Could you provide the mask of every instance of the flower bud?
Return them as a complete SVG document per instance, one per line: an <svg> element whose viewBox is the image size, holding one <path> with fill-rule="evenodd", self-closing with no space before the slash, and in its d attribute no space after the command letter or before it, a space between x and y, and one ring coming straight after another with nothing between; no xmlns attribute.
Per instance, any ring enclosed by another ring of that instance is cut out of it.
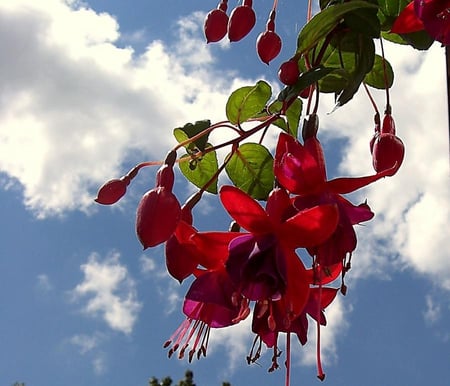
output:
<svg viewBox="0 0 450 386"><path fill-rule="evenodd" d="M99 190L95 199L96 202L103 205L111 205L115 203L121 199L125 195L127 187L130 182L128 178L123 177L120 179L114 179L109 181L102 186Z"/></svg>
<svg viewBox="0 0 450 386"><path fill-rule="evenodd" d="M142 198L137 209L136 224L136 232L138 237L144 248L152 247L167 241L174 232L181 217L181 207L175 195L169 190L162 186L159 186L147 192Z"/></svg>

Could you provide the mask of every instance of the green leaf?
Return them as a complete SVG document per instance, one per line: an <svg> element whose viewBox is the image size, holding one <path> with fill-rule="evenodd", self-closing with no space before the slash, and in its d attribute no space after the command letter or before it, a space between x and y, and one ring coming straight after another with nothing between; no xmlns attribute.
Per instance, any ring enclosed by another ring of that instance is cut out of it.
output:
<svg viewBox="0 0 450 386"><path fill-rule="evenodd" d="M240 146L231 156L226 166L226 171L233 184L257 200L265 200L272 189L274 184L273 163L273 157L266 147L262 145L254 143L245 143Z"/></svg>
<svg viewBox="0 0 450 386"><path fill-rule="evenodd" d="M345 24L354 32L358 32L372 38L379 38L381 30L380 22L377 16L377 9L363 8L347 13L344 18Z"/></svg>
<svg viewBox="0 0 450 386"><path fill-rule="evenodd" d="M386 81L385 78L383 64L383 60L381 56L375 54L375 61L371 71L367 73L364 79L365 83L370 86L379 89L383 89L392 87L393 82L394 78L394 74L391 66L389 62L385 59L386 71Z"/></svg>
<svg viewBox="0 0 450 386"><path fill-rule="evenodd" d="M191 138L200 133L211 126L210 120L202 120L200 121L196 121L193 125L192 123L188 123L181 128L175 128L173 132L174 136L179 143L181 143ZM196 148L199 151L203 151L207 143L209 132L185 147L188 149L193 150Z"/></svg>
<svg viewBox="0 0 450 386"><path fill-rule="evenodd" d="M264 81L259 81L253 86L245 86L233 91L228 100L226 106L226 114L229 121L234 124L240 124L255 116L263 110L271 96L272 93L270 85Z"/></svg>
<svg viewBox="0 0 450 386"><path fill-rule="evenodd" d="M215 150L207 153L200 158L194 159L187 153L180 158L179 167L183 175L192 183L199 188L203 188L206 183L211 180L218 169L218 162ZM217 177L208 187L206 191L217 195ZM211 147L211 145L207 144L206 148Z"/></svg>
<svg viewBox="0 0 450 386"><path fill-rule="evenodd" d="M352 1L330 6L314 16L302 29L299 34L297 44L297 53L304 54L316 45L320 40L326 36L341 22L343 17L348 13L363 8L372 8L377 9L377 6L366 1L358 0Z"/></svg>
<svg viewBox="0 0 450 386"><path fill-rule="evenodd" d="M358 90L367 73L371 70L374 64L375 56L375 46L373 40L365 36L361 35L352 38L349 33L347 37L355 42L355 68L351 75L347 85L338 96L336 102L336 107L342 106L352 99L354 95Z"/></svg>
<svg viewBox="0 0 450 386"><path fill-rule="evenodd" d="M298 128L301 115L302 111L302 107L303 103L301 99L296 98L289 107L286 112L286 120L283 118L276 120L273 124L279 127L293 136L297 138L298 132ZM282 102L277 100L270 104L268 108L269 112L273 113L280 112L283 106Z"/></svg>

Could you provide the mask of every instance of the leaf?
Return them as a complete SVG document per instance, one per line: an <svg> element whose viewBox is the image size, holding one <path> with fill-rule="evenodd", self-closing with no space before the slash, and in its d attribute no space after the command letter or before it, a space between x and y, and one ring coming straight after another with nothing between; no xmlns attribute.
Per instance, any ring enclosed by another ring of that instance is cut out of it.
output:
<svg viewBox="0 0 450 386"><path fill-rule="evenodd" d="M360 34L358 38L353 38L355 43L357 45L355 55L355 69L351 76L347 85L338 96L336 102L336 107L342 106L352 99L354 95L358 90L367 73L372 69L374 63L375 53L375 48L373 40Z"/></svg>
<svg viewBox="0 0 450 386"><path fill-rule="evenodd" d="M303 28L298 36L297 47L297 53L304 54L316 45L320 40L326 36L340 23L342 19L347 13L363 8L370 8L377 9L377 6L366 1L358 0L352 1L330 6L314 16Z"/></svg>
<svg viewBox="0 0 450 386"><path fill-rule="evenodd" d="M232 155L226 166L226 171L233 184L257 200L265 200L272 189L274 184L273 163L273 157L266 147L262 145L254 143L243 143Z"/></svg>
<svg viewBox="0 0 450 386"><path fill-rule="evenodd" d="M358 32L372 38L379 38L381 30L380 22L377 16L377 10L369 8L363 8L347 13L344 18L345 24L354 32Z"/></svg>
<svg viewBox="0 0 450 386"><path fill-rule="evenodd" d="M302 99L296 98L289 107L286 112L287 121L283 118L276 120L273 124L281 128L281 129L295 137L297 137L298 133L298 128L301 115L302 111L302 104L303 106ZM280 112L283 106L282 102L277 100L270 104L268 108L269 112L273 113Z"/></svg>
<svg viewBox="0 0 450 386"><path fill-rule="evenodd" d="M180 158L179 167L183 175L192 183L199 188L203 188L207 182L211 180L218 169L218 165L217 156L215 150L207 153L200 158L196 159L192 159L190 155L186 154ZM217 185L217 178L207 187L206 191L216 195L218 190ZM212 145L207 144L206 149Z"/></svg>
<svg viewBox="0 0 450 386"><path fill-rule="evenodd" d="M226 106L226 114L229 121L234 124L240 124L255 116L263 110L271 96L272 93L270 85L264 81L258 81L255 86L245 86L233 91L228 100Z"/></svg>
<svg viewBox="0 0 450 386"><path fill-rule="evenodd" d="M370 86L379 89L383 89L392 87L393 82L394 78L394 74L391 66L389 62L385 59L386 73L386 81L385 78L383 64L383 60L381 56L375 54L375 61L371 71L367 73L364 79L365 83Z"/></svg>
<svg viewBox="0 0 450 386"><path fill-rule="evenodd" d="M196 121L193 125L192 123L188 123L181 128L175 128L173 132L174 136L179 143L181 143L191 138L200 133L211 126L210 120L202 120L200 121ZM188 149L193 150L196 148L200 151L204 151L208 140L209 132L185 147Z"/></svg>

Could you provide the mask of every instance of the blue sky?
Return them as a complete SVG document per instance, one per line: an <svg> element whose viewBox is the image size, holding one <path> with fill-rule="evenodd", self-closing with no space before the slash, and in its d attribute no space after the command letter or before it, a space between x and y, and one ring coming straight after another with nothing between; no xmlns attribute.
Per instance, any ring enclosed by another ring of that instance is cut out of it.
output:
<svg viewBox="0 0 450 386"><path fill-rule="evenodd" d="M226 98L233 89L265 78L277 89L276 73L279 63L291 55L304 13L294 1L280 1L277 28L284 41L283 54L268 67L257 60L254 50L255 38L263 27L272 2L255 1L259 17L255 30L240 44L205 46L201 30L203 17L217 2L187 1L119 1L1 0L0 5L0 235L0 385L10 385L19 380L30 386L83 385L145 385L151 376L181 378L187 368L193 369L197 386L214 386L227 379L235 386L260 384L283 385L284 371L269 375L270 352L257 365L247 366L245 359L253 338L247 322L230 329L214 331L207 358L191 364L168 357L162 345L183 319L180 308L188 284L180 286L166 275L162 247L143 252L134 232L134 213L140 196L153 185L154 169L142 171L124 200L114 207L100 207L92 203L98 187L108 179L122 175L139 161L160 159L174 143L171 129L199 119L223 120ZM327 310L328 326L322 330L326 384L348 386L447 385L450 374L450 278L448 132L443 50L436 45L426 55L404 47L387 46L387 55L398 75L391 96L398 134L406 144L406 159L396 177L377 182L351 198L356 202L367 199L377 217L358 229L359 242L348 277L349 293ZM368 144L372 134L372 111L365 95L360 92L354 102L331 114L321 114L321 139L325 147L330 176L371 174ZM294 344L292 379L295 385L316 385L313 335L306 349ZM200 229L227 228L227 217L218 209L215 197L208 197L196 213ZM175 190L182 200L193 191L178 178ZM323 98L321 112L332 111L332 98ZM375 93L380 109L383 105L383 94Z"/></svg>

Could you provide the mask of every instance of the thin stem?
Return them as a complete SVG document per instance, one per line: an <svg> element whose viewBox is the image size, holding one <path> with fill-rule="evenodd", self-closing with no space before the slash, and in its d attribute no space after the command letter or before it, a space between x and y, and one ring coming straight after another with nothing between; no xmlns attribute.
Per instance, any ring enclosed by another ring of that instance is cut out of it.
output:
<svg viewBox="0 0 450 386"><path fill-rule="evenodd" d="M363 82L363 85L365 90L372 105L375 111L375 114L378 115L379 115L379 112L376 104L375 101L372 96L369 89L368 88L365 82Z"/></svg>
<svg viewBox="0 0 450 386"><path fill-rule="evenodd" d="M380 38L380 43L382 58L383 71L385 84L386 96L386 112L390 113L391 112L390 99L389 89L388 85L387 72L385 60L385 56L384 49L383 40L384 39Z"/></svg>
<svg viewBox="0 0 450 386"><path fill-rule="evenodd" d="M290 367L291 346L290 332L287 332L286 337L286 371L285 386L290 386Z"/></svg>

